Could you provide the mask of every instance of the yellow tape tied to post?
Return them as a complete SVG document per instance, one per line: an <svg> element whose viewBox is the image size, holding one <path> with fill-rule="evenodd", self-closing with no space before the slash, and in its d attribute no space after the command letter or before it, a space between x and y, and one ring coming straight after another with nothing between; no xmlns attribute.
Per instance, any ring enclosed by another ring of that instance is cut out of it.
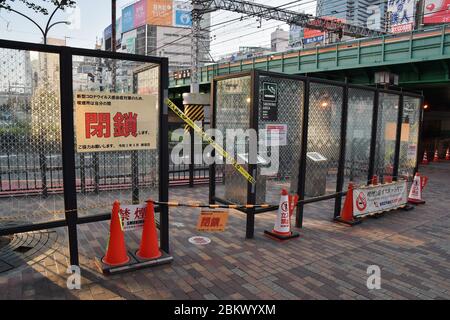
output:
<svg viewBox="0 0 450 320"><path fill-rule="evenodd" d="M169 99L166 99L166 103L171 110L185 122L199 135L219 153L220 155L228 160L234 168L252 184L256 184L256 181L242 166L238 164L236 160L232 157L218 144L207 134L188 117Z"/></svg>

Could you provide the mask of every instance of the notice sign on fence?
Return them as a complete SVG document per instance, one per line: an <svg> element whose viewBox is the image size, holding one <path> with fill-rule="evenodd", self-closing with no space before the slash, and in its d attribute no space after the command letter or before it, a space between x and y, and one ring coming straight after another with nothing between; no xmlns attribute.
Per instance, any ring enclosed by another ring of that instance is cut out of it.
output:
<svg viewBox="0 0 450 320"><path fill-rule="evenodd" d="M144 150L156 149L157 145L156 133L158 121L157 102L155 95L119 94L100 92L75 92L76 139L77 145L77 152L98 152L111 151Z"/></svg>
<svg viewBox="0 0 450 320"><path fill-rule="evenodd" d="M122 221L123 231L128 231L138 229L143 226L146 214L146 210L147 204L141 205L135 205L121 206L119 211L119 215Z"/></svg>
<svg viewBox="0 0 450 320"><path fill-rule="evenodd" d="M228 220L228 212L224 211L202 211L199 217L197 227L197 231L224 231Z"/></svg>
<svg viewBox="0 0 450 320"><path fill-rule="evenodd" d="M407 204L407 181L402 181L393 183L367 187L356 189L353 190L353 213L355 217L396 209Z"/></svg>

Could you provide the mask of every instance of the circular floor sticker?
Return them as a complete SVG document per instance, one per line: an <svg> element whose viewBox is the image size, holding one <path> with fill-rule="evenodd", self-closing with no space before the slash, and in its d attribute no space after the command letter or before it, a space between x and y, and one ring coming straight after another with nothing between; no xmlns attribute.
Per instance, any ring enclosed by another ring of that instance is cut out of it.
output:
<svg viewBox="0 0 450 320"><path fill-rule="evenodd" d="M205 245L210 243L211 241L211 239L206 237L200 236L196 236L189 238L189 242L196 245Z"/></svg>

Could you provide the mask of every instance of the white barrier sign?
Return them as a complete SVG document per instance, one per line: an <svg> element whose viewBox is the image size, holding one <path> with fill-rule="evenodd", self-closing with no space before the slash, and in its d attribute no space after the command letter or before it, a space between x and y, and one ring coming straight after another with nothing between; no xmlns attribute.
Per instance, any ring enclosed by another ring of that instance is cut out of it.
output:
<svg viewBox="0 0 450 320"><path fill-rule="evenodd" d="M356 189L353 190L353 213L355 217L396 209L407 204L407 181L401 181L393 183Z"/></svg>
<svg viewBox="0 0 450 320"><path fill-rule="evenodd" d="M146 204L141 205L135 205L121 206L119 212L120 217L122 221L123 231L129 231L138 229L142 228L146 214Z"/></svg>

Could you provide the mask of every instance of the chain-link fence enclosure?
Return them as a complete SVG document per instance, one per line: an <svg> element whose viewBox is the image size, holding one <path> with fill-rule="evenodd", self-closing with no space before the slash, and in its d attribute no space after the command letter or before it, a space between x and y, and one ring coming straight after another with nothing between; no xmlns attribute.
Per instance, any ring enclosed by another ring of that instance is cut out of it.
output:
<svg viewBox="0 0 450 320"><path fill-rule="evenodd" d="M295 76L255 70L233 76L219 77L213 80L213 119L213 126L225 134L227 129L258 130L258 159L245 168L251 167L250 173L256 180L255 185L249 182L232 166L225 167L225 185L218 184L210 178L210 201L244 204L269 204L252 210L242 209L247 215L247 237L253 237L254 220L248 216L276 209L282 187L300 195L296 217L297 227L302 225L304 204L335 199L334 209L329 205L335 217L340 214L342 199L350 181L355 185L369 184L373 175L377 175L381 181L413 175L417 168L417 155L420 127L422 96L409 93L381 89L301 76ZM278 166L275 171L265 170L273 160L273 151L278 151ZM239 148L238 142L234 142L234 152ZM249 147L246 143L243 150L248 153ZM222 165L212 165L216 168Z"/></svg>
<svg viewBox="0 0 450 320"><path fill-rule="evenodd" d="M0 235L59 227L68 226L70 257L72 264L78 264L78 253L75 224L109 220L113 202L118 199L122 205L143 203L148 199L168 201L168 142L167 109L163 110L163 98L168 86L167 59L72 48L51 46L0 40L0 203L3 208L0 212ZM168 252L168 208L157 206L155 211L159 212L161 249Z"/></svg>
<svg viewBox="0 0 450 320"><path fill-rule="evenodd" d="M24 225L38 222L55 220L64 217L64 199L62 194L64 189L62 170L61 125L60 118L61 110L59 83L59 54L0 48L0 203L2 208L0 216L0 227L14 225Z"/></svg>

